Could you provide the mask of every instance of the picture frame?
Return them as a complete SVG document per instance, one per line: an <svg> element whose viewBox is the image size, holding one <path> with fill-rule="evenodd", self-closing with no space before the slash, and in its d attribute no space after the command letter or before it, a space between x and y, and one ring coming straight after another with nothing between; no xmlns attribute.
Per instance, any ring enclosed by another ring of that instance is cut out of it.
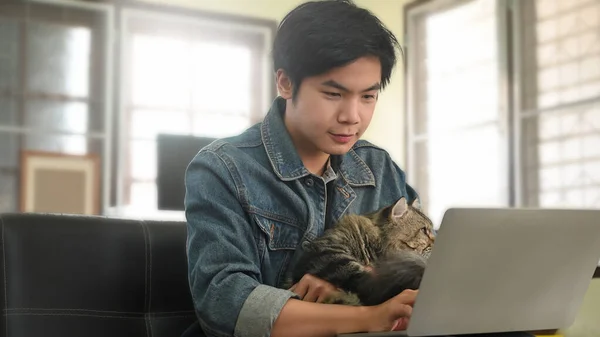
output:
<svg viewBox="0 0 600 337"><path fill-rule="evenodd" d="M86 215L100 215L100 161L98 156L93 154L83 155L76 155L48 152L26 150L21 152L20 197L20 211L27 213L48 213Z"/></svg>

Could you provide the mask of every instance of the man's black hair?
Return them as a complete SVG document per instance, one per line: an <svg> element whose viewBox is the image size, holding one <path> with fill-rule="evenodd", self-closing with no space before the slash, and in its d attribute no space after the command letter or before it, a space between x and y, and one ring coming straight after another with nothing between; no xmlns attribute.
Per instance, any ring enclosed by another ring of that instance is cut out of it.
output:
<svg viewBox="0 0 600 337"><path fill-rule="evenodd" d="M396 62L396 51L399 47L399 43L393 33L385 27L381 21L369 11L358 7L349 0L325 0L323 1L311 1L300 5L286 15L279 25L272 51L274 70L283 69L292 82L293 88L293 96L295 97L304 78L322 74L334 68L340 67L350 63L363 56L375 56L379 58L381 65L381 87L384 88L389 82L392 70Z"/></svg>

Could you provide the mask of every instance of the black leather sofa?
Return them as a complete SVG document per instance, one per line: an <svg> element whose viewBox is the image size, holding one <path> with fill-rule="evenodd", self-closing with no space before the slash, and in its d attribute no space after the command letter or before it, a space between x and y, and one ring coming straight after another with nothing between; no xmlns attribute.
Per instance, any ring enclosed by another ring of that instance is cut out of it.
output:
<svg viewBox="0 0 600 337"><path fill-rule="evenodd" d="M138 221L84 216L29 214L1 214L0 218L1 232L1 272L0 305L3 311L0 327L0 336L15 337L178 337L196 320L188 286L185 246L186 228L183 222Z"/></svg>

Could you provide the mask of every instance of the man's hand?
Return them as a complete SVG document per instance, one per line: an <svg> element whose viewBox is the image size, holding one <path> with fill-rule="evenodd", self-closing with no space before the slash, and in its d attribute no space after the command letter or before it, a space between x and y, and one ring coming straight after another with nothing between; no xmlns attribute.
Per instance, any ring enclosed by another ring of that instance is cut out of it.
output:
<svg viewBox="0 0 600 337"><path fill-rule="evenodd" d="M372 307L370 320L373 324L369 330L370 332L389 331L399 331L407 329L412 312L412 307L415 301L418 291L412 290L405 290L402 293L379 305Z"/></svg>
<svg viewBox="0 0 600 337"><path fill-rule="evenodd" d="M303 301L314 302L322 303L326 298L339 291L335 286L326 281L309 274L305 274L298 283L294 284L289 290L296 293Z"/></svg>

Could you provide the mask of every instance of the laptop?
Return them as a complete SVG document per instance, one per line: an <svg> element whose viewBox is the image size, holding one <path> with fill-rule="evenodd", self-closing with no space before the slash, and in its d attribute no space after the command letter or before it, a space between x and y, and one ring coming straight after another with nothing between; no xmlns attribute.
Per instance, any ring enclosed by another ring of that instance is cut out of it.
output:
<svg viewBox="0 0 600 337"><path fill-rule="evenodd" d="M573 324L600 258L600 210L544 209L509 209L453 208L445 212L415 303L410 323L406 331L395 332L343 334L338 336L408 336L413 337L542 330L564 328Z"/></svg>

